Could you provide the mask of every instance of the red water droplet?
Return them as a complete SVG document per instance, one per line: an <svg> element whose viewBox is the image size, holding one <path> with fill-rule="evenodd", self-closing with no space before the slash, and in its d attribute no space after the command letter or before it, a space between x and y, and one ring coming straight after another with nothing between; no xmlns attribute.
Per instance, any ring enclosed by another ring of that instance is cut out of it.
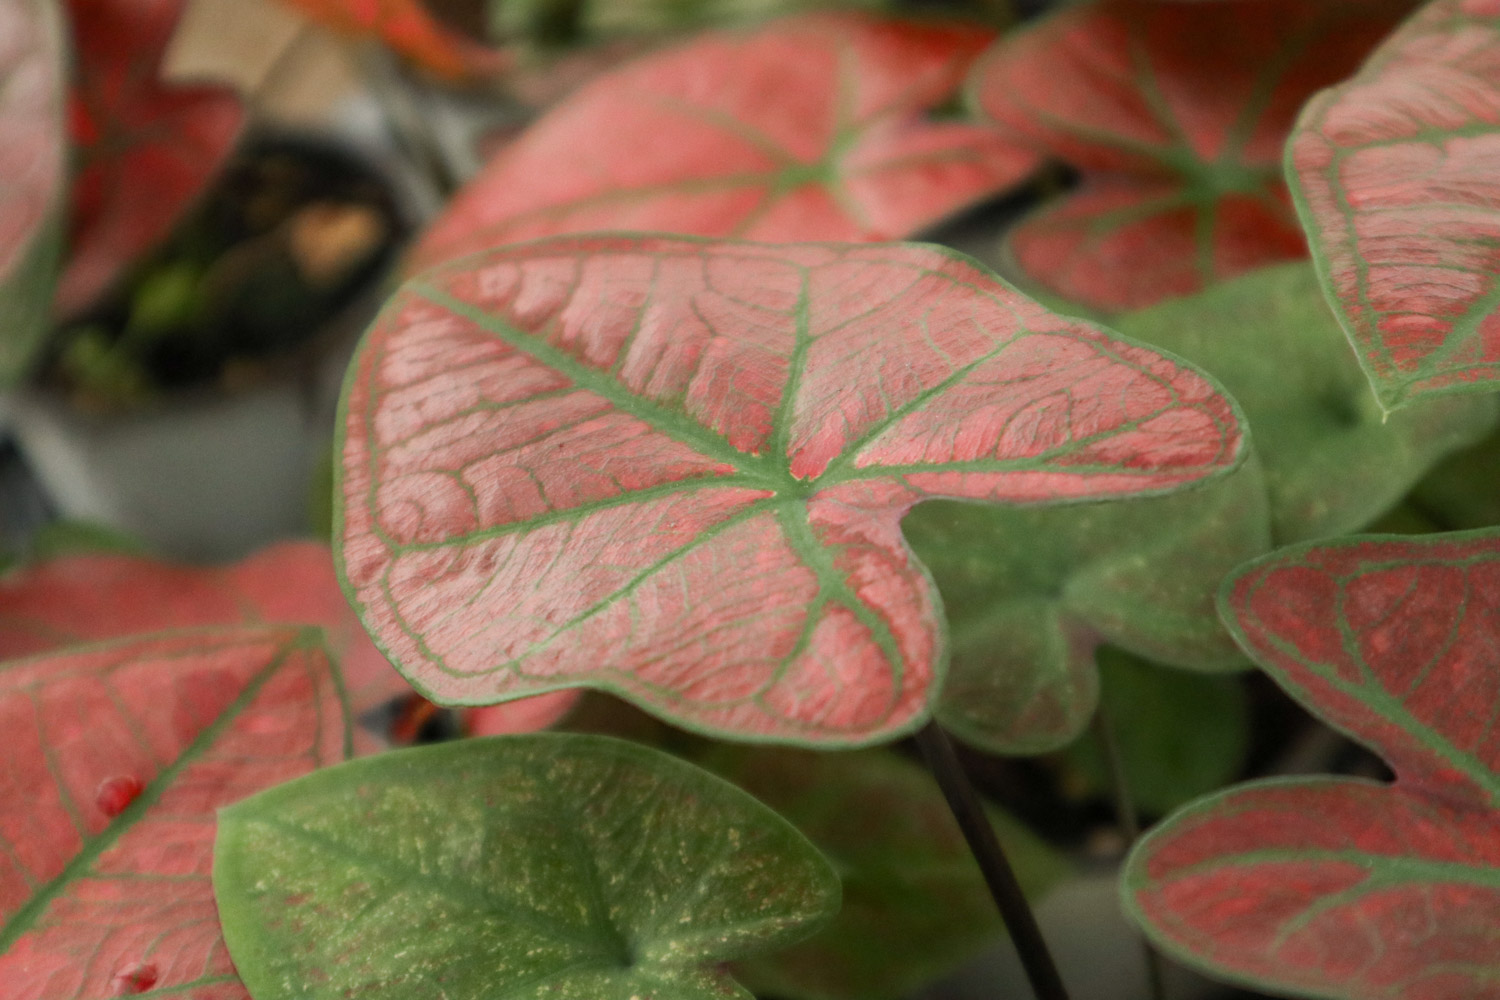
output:
<svg viewBox="0 0 1500 1000"><path fill-rule="evenodd" d="M159 973L155 964L137 963L118 969L111 980L115 990L115 996L126 996L143 993L155 986L159 978Z"/></svg>
<svg viewBox="0 0 1500 1000"><path fill-rule="evenodd" d="M106 816L113 817L118 815L138 797L144 788L144 783L136 776L118 775L106 779L99 784L95 796L96 805Z"/></svg>

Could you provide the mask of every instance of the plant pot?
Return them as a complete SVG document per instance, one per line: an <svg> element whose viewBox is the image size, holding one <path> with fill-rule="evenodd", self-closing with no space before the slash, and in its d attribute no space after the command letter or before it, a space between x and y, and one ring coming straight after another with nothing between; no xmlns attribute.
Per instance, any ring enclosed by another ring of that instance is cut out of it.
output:
<svg viewBox="0 0 1500 1000"><path fill-rule="evenodd" d="M393 242L355 288L341 294L336 312L284 358L270 359L250 385L228 389L209 384L174 390L146 407L110 412L86 412L54 385L37 385L17 392L9 402L10 427L19 449L61 517L96 522L136 537L168 556L190 560L216 561L237 558L277 538L310 532L309 501L320 464L327 462L341 377L360 333L384 299L388 271L400 241L417 222L409 186L387 157L334 139L276 135L259 139L260 146L307 146L361 165L390 195Z"/></svg>

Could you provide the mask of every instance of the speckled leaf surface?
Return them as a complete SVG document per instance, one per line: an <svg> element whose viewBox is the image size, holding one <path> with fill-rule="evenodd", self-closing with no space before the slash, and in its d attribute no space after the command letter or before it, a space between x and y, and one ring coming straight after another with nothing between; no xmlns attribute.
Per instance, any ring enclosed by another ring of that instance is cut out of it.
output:
<svg viewBox="0 0 1500 1000"><path fill-rule="evenodd" d="M1075 741L1092 718L1100 690L1095 654L1105 642L1198 671L1238 670L1247 664L1218 619L1214 601L1220 582L1235 566L1272 548L1267 493L1259 462L1253 458L1227 477L1170 496L1053 508L1001 508L954 502L935 502L919 506L903 521L904 534L937 583L949 628L950 666L935 712L944 726L970 744L1004 755L1051 751Z"/></svg>
<svg viewBox="0 0 1500 1000"><path fill-rule="evenodd" d="M336 32L357 37L373 37L429 71L442 77L453 78L497 72L505 67L508 61L501 53L486 48L447 28L432 16L423 0L280 0L316 22Z"/></svg>
<svg viewBox="0 0 1500 1000"><path fill-rule="evenodd" d="M373 1000L486 1000L501 996L544 996L558 1000L716 1000L751 997L723 971L722 962L798 941L839 908L839 879L801 833L750 796L690 764L654 750L603 737L550 734L473 740L387 754L327 770L263 794L221 813L213 879L231 953L255 1000L280 999L291 982L310 1000L358 995Z"/></svg>
<svg viewBox="0 0 1500 1000"><path fill-rule="evenodd" d="M617 692L685 727L742 738L851 745L887 739L920 725L945 658L939 613L929 579L900 536L900 517L933 496L1025 504L1161 492L1229 470L1243 458L1233 405L1192 369L1035 306L965 258L933 247L723 244L663 237L562 237L473 257L407 283L375 323L352 367L345 400L339 518L341 572L365 625L417 689L442 703L477 704L581 684Z"/></svg>
<svg viewBox="0 0 1500 1000"><path fill-rule="evenodd" d="M1251 565L1225 585L1224 614L1247 651L1292 695L1330 724L1379 753L1395 771L1395 784L1337 778L1262 781L1201 800L1149 834L1132 855L1125 873L1126 904L1155 941L1169 952L1220 977L1293 994L1346 1000L1460 998L1483 1000L1500 996L1500 736L1495 725L1500 691L1500 532L1474 532L1413 539L1372 536L1286 550Z"/></svg>
<svg viewBox="0 0 1500 1000"><path fill-rule="evenodd" d="M1423 393L1500 389L1500 175L1494 167L1500 156L1500 3L1495 0L1441 0L1429 4L1382 45L1353 79L1319 95L1305 109L1287 149L1288 172L1319 268L1356 352L1384 406L1395 409Z"/></svg>
<svg viewBox="0 0 1500 1000"><path fill-rule="evenodd" d="M49 323L52 292L60 250L60 219L65 199L66 131L65 118L65 28L55 0L0 0L0 149L4 149L4 167L0 181L0 385L10 385L25 375Z"/></svg>
<svg viewBox="0 0 1500 1000"><path fill-rule="evenodd" d="M244 121L244 109L234 92L224 87L163 82L159 66L183 7L183 0L67 0L76 53L70 129L75 149L67 262L56 292L55 307L64 316L89 307L137 257L158 244L215 175L231 151Z"/></svg>
<svg viewBox="0 0 1500 1000"><path fill-rule="evenodd" d="M1147 3L1113 0L1066 9L1000 41L974 70L973 98L981 113L1040 152L1062 159L1083 174L1079 189L1023 220L1007 236L1009 256L1025 279L1071 300L1104 312L1145 306L1256 267L1306 255L1305 243L1281 177L1281 148L1303 99L1349 74L1410 4L1380 0L1224 0L1212 3Z"/></svg>
<svg viewBox="0 0 1500 1000"><path fill-rule="evenodd" d="M339 656L353 711L359 714L411 689L365 635L339 587L329 547L315 542L285 542L270 547L230 567L197 567L136 555L107 553L77 554L25 565L0 577L0 661L55 650L71 645L157 631L211 625L308 624L324 629L331 647Z"/></svg>
<svg viewBox="0 0 1500 1000"><path fill-rule="evenodd" d="M96 1000L140 993L162 1000L245 1000L221 935L209 877L216 808L346 756L348 731L337 679L315 633L304 629L224 629L179 632L81 648L12 663L0 669L0 721L6 735L0 782L0 977L7 1000Z"/></svg>
<svg viewBox="0 0 1500 1000"><path fill-rule="evenodd" d="M983 28L895 20L845 11L785 19L756 30L711 32L601 77L562 103L511 144L464 189L427 233L414 256L423 265L529 238L601 230L645 230L768 241L832 240L867 241L902 238L1024 178L1039 159L982 125L924 121L923 113L952 99L972 59L993 37Z"/></svg>
<svg viewBox="0 0 1500 1000"><path fill-rule="evenodd" d="M735 964L736 975L759 995L812 1000L901 1000L999 940L1004 932L982 876L930 775L922 767L884 749L834 753L788 749L719 746L699 762L752 794L797 826L833 864L843 883L843 904L834 922L799 944ZM1027 895L1035 899L1066 875L1070 867L1064 857L1012 817L992 807L990 817Z"/></svg>
<svg viewBox="0 0 1500 1000"><path fill-rule="evenodd" d="M1183 356L1218 377L1244 409L1269 487L1274 540L1280 544L1361 529L1391 507L1443 456L1475 442L1488 432L1500 411L1494 398L1473 396L1432 399L1387 416L1377 404L1322 293L1310 263L1298 263L1263 269L1195 295L1116 319L1115 326L1126 335Z"/></svg>

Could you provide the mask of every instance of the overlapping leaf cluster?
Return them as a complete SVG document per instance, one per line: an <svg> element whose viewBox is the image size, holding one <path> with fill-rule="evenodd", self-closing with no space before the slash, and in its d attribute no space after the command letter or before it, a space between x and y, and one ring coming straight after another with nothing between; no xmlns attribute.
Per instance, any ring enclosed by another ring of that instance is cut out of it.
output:
<svg viewBox="0 0 1500 1000"><path fill-rule="evenodd" d="M810 750L890 742L935 718L980 748L1031 753L1072 743L1097 708L1101 657L1120 691L1161 692L1167 666L1232 673L1254 661L1307 707L1390 761L1396 782L1266 782L1201 799L1164 823L1131 855L1125 885L1130 912L1167 951L1226 979L1325 997L1492 997L1497 991L1500 627L1495 531L1409 540L1344 538L1398 505L1433 528L1492 521L1498 293L1495 288L1500 1L1433 0L1390 36L1412 3L1111 0L1062 10L997 41L989 29L842 11L704 32L582 87L504 149L431 228L351 367L341 419L335 559L350 602L379 650L351 632L322 567L311 606L250 565L204 576L102 558L33 568L1 593L0 655L54 651L0 670L0 712L25 738L4 802L38 801L29 829L2 828L0 978L39 998L193 988L205 996L482 996L494 991L598 998L749 996L735 980L807 1000L896 997L993 934L974 873L910 768L881 750L815 757ZM238 106L213 92L169 92L153 77L177 3L154 0L129 58L80 43L79 140L122 155L75 183L76 248L58 302L85 303L173 214L114 185L160 159L155 137L199 153L168 165L174 206L190 195L238 126ZM607 690L698 734L805 749L707 748L685 735L663 740L783 809L799 828L685 762L612 740L564 735L467 742L327 768L226 812L213 873L236 978L206 888L213 808L348 753L339 673L307 629L243 626L246 620L328 624L357 710L400 687L382 653L427 697L465 706L543 694L526 724L548 723L581 686ZM19 237L0 265L0 295L28 332L44 325L43 282L58 243L61 49L44 4L0 1L29 44L0 58L33 159L23 195L0 199L0 223ZM895 243L1023 182L1049 157L1075 168L1079 185L1008 231L1008 265L1062 306L1044 309L968 258L935 247ZM439 28L419 3L297 2L326 23L376 35L442 74L493 69L492 57ZM241 624L57 652L63 642L115 635L116 599L136 625ZM65 596L99 574L115 574L97 613L79 620ZM121 929L140 885L174 879L140 930ZM866 837L893 797L912 806L909 825ZM97 704L98 731L77 739L60 712ZM980 122L947 115L967 80ZM73 0L76 16L106 16L121 0ZM1055 876L1055 860L1036 846L1037 886ZM1181 784L1153 794L1153 811L1178 804ZM1119 333L1067 315L1109 312Z"/></svg>

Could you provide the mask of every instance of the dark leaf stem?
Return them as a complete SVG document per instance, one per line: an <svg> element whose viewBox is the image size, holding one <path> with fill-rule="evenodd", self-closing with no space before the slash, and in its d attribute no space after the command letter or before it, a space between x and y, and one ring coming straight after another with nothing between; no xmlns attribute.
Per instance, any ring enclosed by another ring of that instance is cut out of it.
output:
<svg viewBox="0 0 1500 1000"><path fill-rule="evenodd" d="M1040 1000L1068 1000L1068 995L1032 912L1009 862L947 735L936 722L931 722L916 733L915 739L974 855L1016 948L1035 995Z"/></svg>
<svg viewBox="0 0 1500 1000"><path fill-rule="evenodd" d="M1105 704L1101 699L1093 724L1094 734L1106 766L1118 826L1129 850L1140 837L1140 824L1115 730ZM1144 955L1150 995L1154 1000L1165 1000L1165 979L1162 957L1143 937L1140 944Z"/></svg>

